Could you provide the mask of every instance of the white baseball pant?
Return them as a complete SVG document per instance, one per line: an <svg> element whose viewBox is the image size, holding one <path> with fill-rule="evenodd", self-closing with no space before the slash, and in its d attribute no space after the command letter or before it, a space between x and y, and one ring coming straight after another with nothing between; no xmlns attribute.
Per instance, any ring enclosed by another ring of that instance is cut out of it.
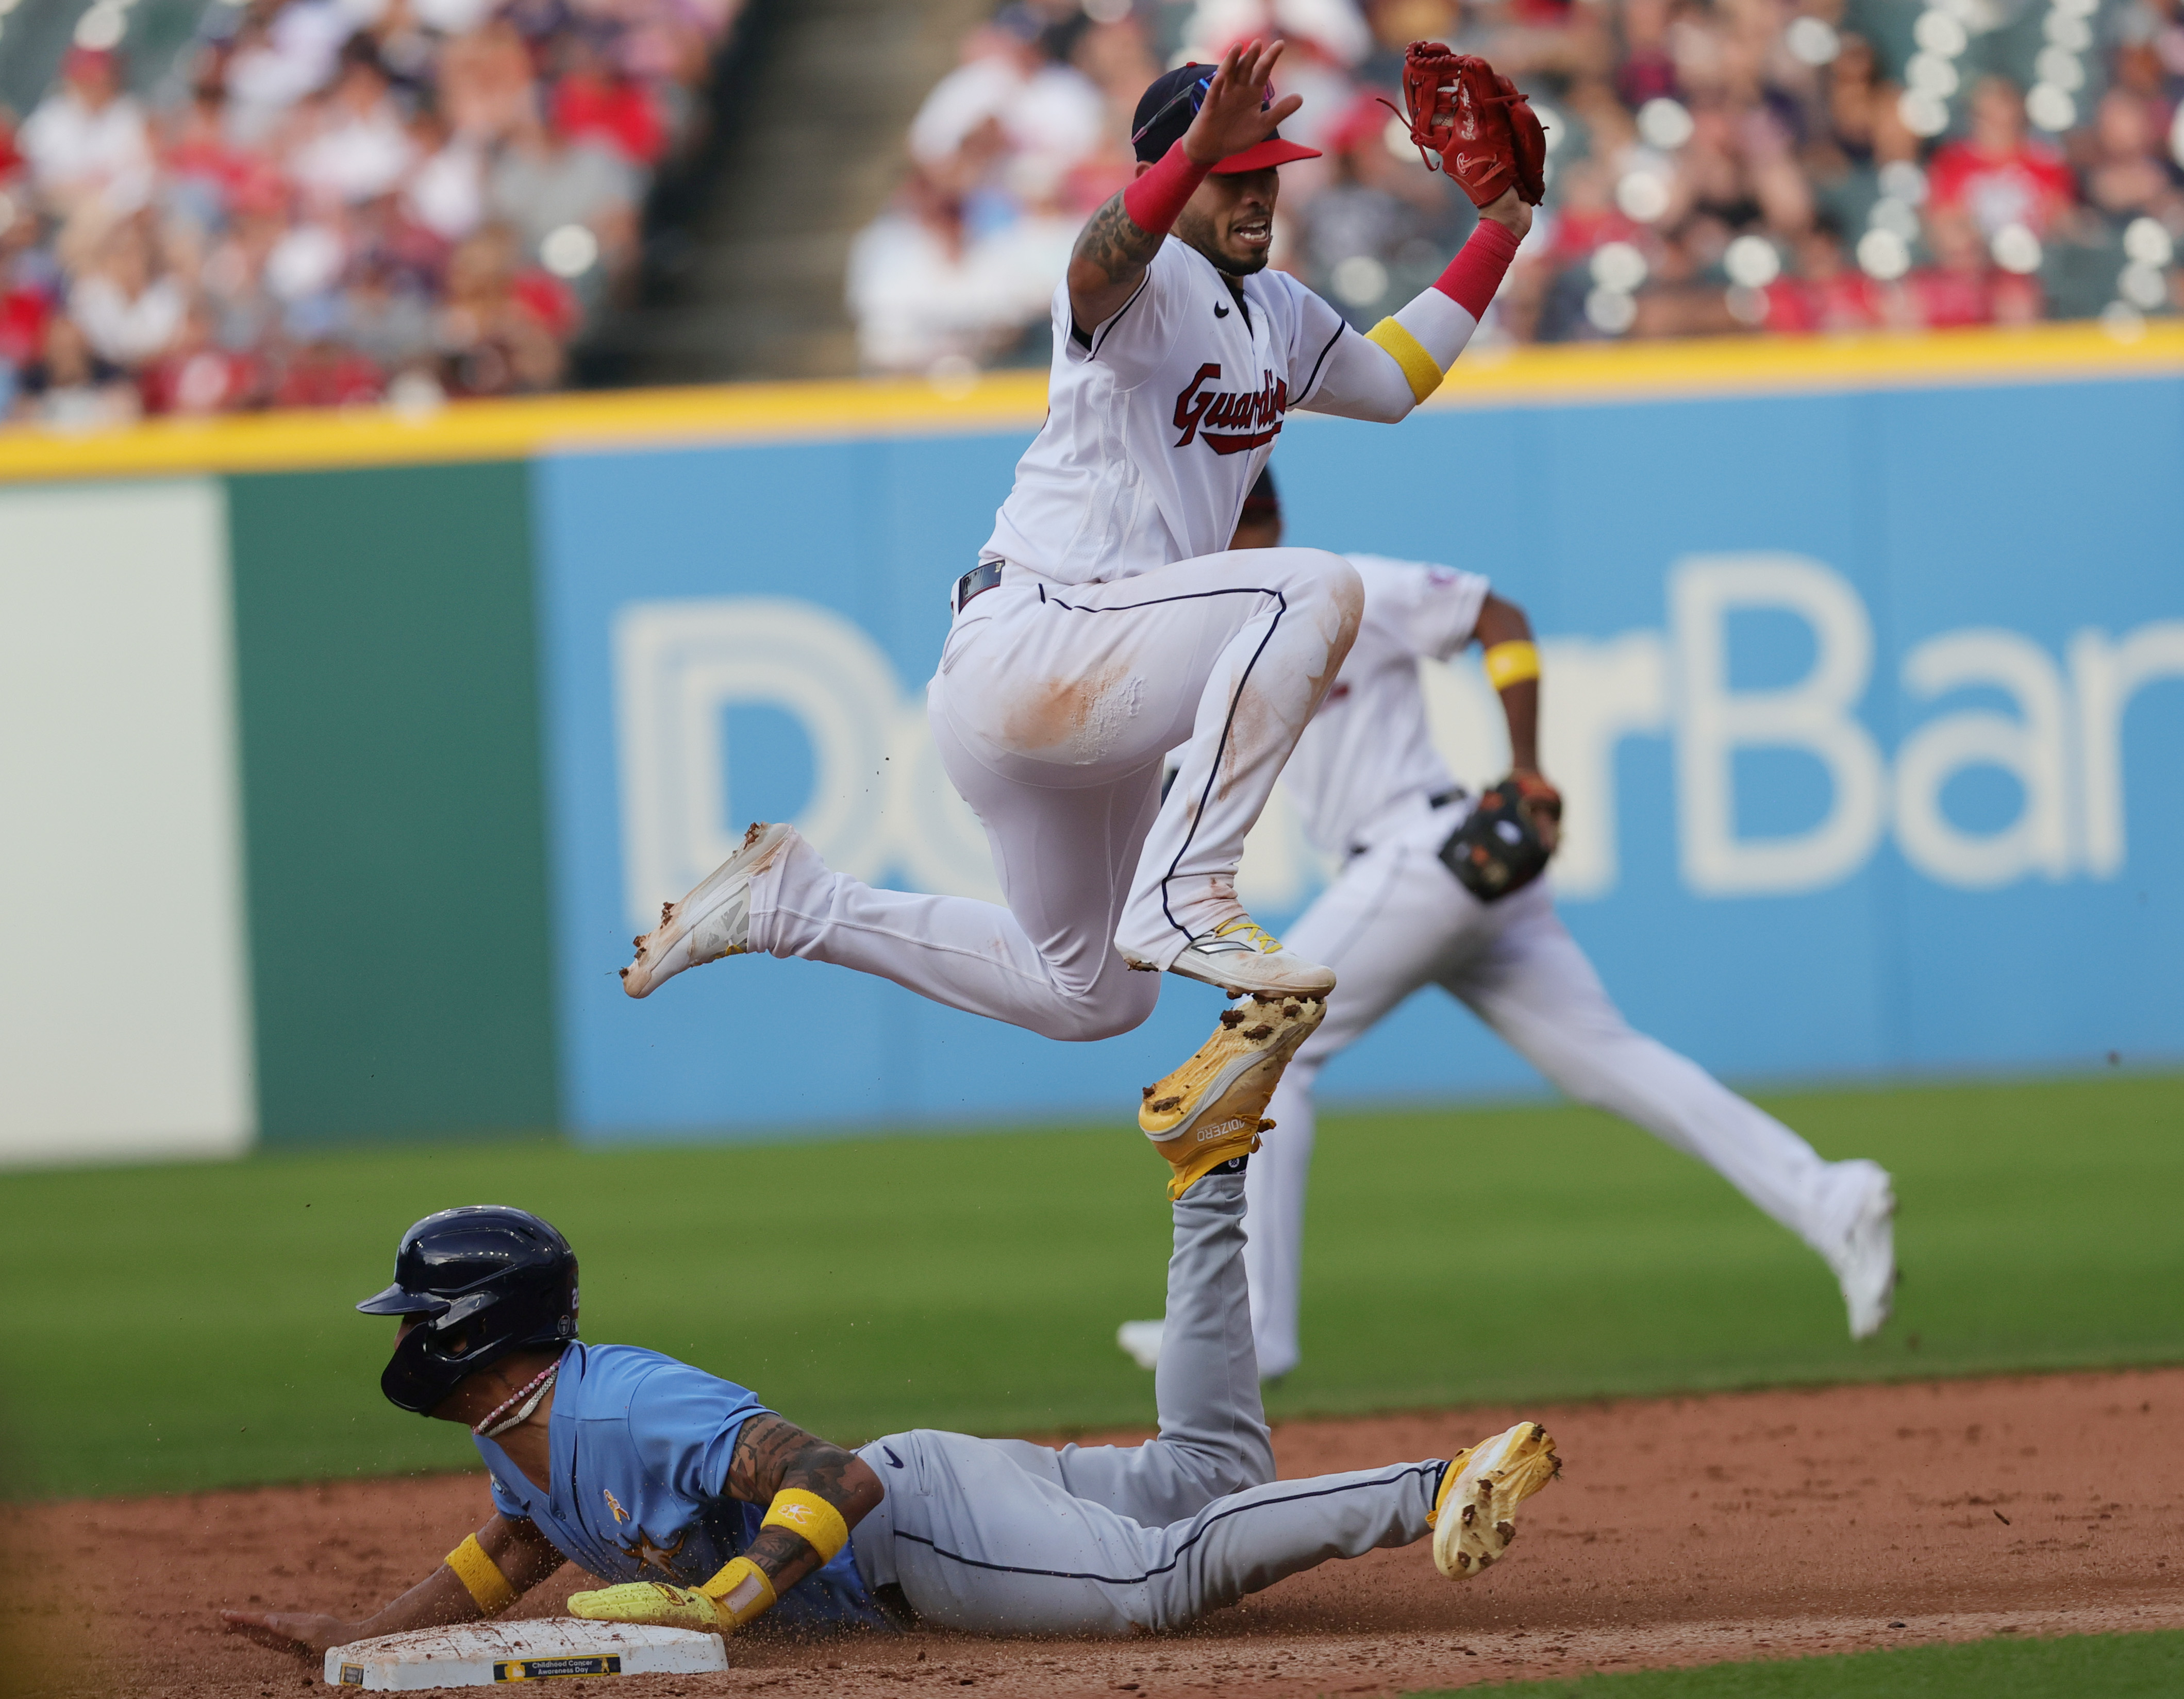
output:
<svg viewBox="0 0 2184 1699"><path fill-rule="evenodd" d="M1064 586L1008 566L1000 583L957 613L928 696L928 719L950 780L983 824L1006 905L877 889L830 870L800 837L751 886L751 947L878 974L936 1001L1065 1040L1095 1040L1132 1029L1148 1017L1159 995L1157 976L1131 973L1123 955L1164 970L1192 938L1241 913L1233 887L1245 838L1355 637L1363 597L1356 571L1340 557L1313 549L1224 552L1112 583ZM1164 757L1180 746L1181 769L1164 806L1158 794Z"/></svg>
<svg viewBox="0 0 2184 1699"><path fill-rule="evenodd" d="M1423 1539L1446 1463L1436 1459L1301 1480L1277 1481L1261 1399L1241 1254L1245 1199L1242 1177L1216 1171L1174 1204L1165 1341L1156 1377L1160 1435L1141 1446L1049 1446L932 1430L894 1434L861 1451L886 1487L885 1500L852 1531L856 1564L871 1587L894 1587L926 1624L989 1634L1116 1635L1175 1627L1325 1560Z"/></svg>
<svg viewBox="0 0 2184 1699"><path fill-rule="evenodd" d="M1285 945L1338 973L1325 1019L1293 1059L1267 1112L1277 1124L1249 1167L1251 1233L1247 1257L1259 1363L1270 1379L1296 1366L1303 1215L1314 1135L1313 1089L1320 1070L1419 987L1436 983L1474 1012L1568 1097L1615 1113L1713 1168L1761 1210L1817 1250L1842 1236L1868 1184L1863 1167L1827 1163L1791 1130L1724 1086L1695 1063L1630 1028L1606 993L1595 969L1556 915L1545 880L1488 905L1460 884L1436 854L1470 806L1467 800L1420 813L1346 862L1336 880L1284 934Z"/></svg>

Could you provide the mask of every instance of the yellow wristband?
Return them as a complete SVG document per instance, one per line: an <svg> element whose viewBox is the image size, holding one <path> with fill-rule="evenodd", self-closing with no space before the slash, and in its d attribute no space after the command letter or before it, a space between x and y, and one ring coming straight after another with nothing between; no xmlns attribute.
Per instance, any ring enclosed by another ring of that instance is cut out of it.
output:
<svg viewBox="0 0 2184 1699"><path fill-rule="evenodd" d="M1535 680L1540 676L1540 665L1536 646L1529 641L1510 641L1496 644L1485 650L1484 661L1486 675L1497 692L1521 682Z"/></svg>
<svg viewBox="0 0 2184 1699"><path fill-rule="evenodd" d="M773 1606L777 1597L769 1576L747 1557L738 1557L725 1565L698 1591L710 1598L734 1627L741 1627Z"/></svg>
<svg viewBox="0 0 2184 1699"><path fill-rule="evenodd" d="M512 1606L519 1595L473 1534L447 1556L446 1564L456 1575L482 1613L489 1618Z"/></svg>
<svg viewBox="0 0 2184 1699"><path fill-rule="evenodd" d="M1422 403L1438 388L1445 375L1430 353L1405 326L1391 317L1382 319L1365 336L1394 358L1406 376L1416 402Z"/></svg>
<svg viewBox="0 0 2184 1699"><path fill-rule="evenodd" d="M831 1561L849 1541L849 1527L835 1506L816 1494L800 1489L785 1488L776 1493L760 1526L784 1526L805 1540L820 1555L822 1562Z"/></svg>

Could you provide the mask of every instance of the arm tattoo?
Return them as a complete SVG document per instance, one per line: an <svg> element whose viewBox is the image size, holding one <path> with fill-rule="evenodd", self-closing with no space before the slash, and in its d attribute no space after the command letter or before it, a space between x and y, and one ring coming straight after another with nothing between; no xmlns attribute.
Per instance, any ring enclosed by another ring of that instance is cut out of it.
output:
<svg viewBox="0 0 2184 1699"><path fill-rule="evenodd" d="M1150 235L1139 227L1126 212L1122 194L1118 192L1095 213L1078 237L1072 257L1098 267L1111 283L1121 283L1142 272L1162 246L1162 237Z"/></svg>
<svg viewBox="0 0 2184 1699"><path fill-rule="evenodd" d="M727 1483L728 1495L746 1502L765 1505L784 1486L795 1485L838 1504L845 1496L844 1473L857 1461L855 1455L806 1433L777 1417L768 1414L752 1417L744 1423L733 1452Z"/></svg>
<svg viewBox="0 0 2184 1699"><path fill-rule="evenodd" d="M794 1583L790 1575L798 1580L816 1566L815 1550L792 1530L777 1524L763 1529L743 1554L764 1571L779 1592Z"/></svg>
<svg viewBox="0 0 2184 1699"><path fill-rule="evenodd" d="M843 1512L845 1520L854 1524L877 1500L877 1483L858 1456L806 1433L774 1415L750 1417L743 1425L733 1452L727 1482L728 1496L748 1503L766 1505L785 1486L815 1493ZM791 1529L777 1525L762 1528L744 1554L768 1575L778 1592L784 1592L820 1566L819 1552ZM850 1479L853 1471L862 1474L863 1485Z"/></svg>

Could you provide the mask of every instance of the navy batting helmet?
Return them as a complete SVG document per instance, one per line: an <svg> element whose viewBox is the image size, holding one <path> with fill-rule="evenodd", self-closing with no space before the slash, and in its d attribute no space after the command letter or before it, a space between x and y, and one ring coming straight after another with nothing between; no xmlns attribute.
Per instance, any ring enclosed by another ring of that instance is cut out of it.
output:
<svg viewBox="0 0 2184 1699"><path fill-rule="evenodd" d="M393 1285L355 1307L361 1313L424 1318L400 1340L382 1378L382 1391L398 1408L427 1415L466 1377L518 1348L553 1344L577 1337L577 1260L567 1242L552 1225L529 1212L508 1207L469 1206L437 1212L411 1226L399 1243Z"/></svg>

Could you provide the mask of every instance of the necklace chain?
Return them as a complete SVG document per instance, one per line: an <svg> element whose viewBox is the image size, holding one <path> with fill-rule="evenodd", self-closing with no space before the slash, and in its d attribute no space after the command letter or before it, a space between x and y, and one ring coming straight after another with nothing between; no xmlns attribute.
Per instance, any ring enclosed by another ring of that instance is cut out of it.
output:
<svg viewBox="0 0 2184 1699"><path fill-rule="evenodd" d="M472 1429L479 1437L495 1438L528 1421L554 1383L560 1365L558 1360L491 1412ZM513 1408L513 1415L506 1415Z"/></svg>

